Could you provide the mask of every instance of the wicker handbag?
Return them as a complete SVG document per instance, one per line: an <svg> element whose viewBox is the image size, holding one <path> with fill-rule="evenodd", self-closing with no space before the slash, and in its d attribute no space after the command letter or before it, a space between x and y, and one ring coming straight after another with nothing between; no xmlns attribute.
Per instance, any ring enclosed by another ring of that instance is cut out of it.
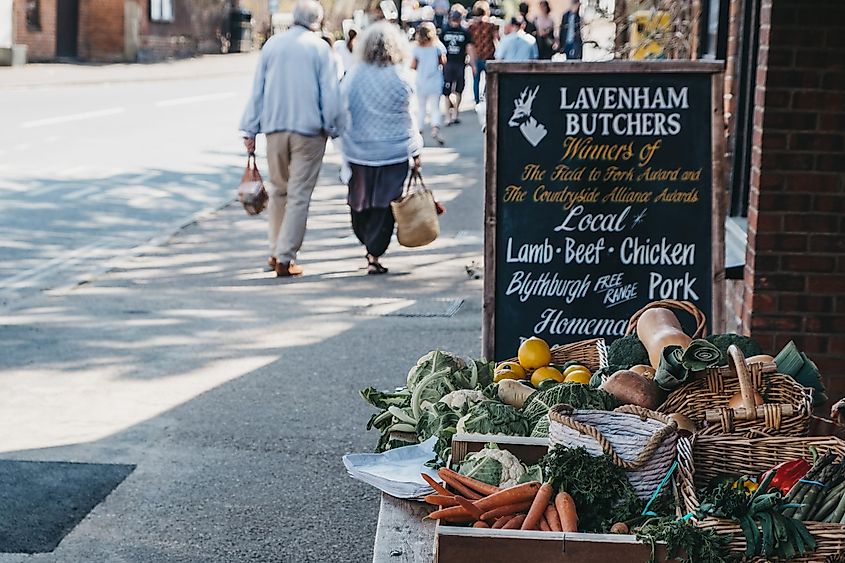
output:
<svg viewBox="0 0 845 563"><path fill-rule="evenodd" d="M608 365L607 352L607 347L604 338L596 338L560 345L554 345L550 350L552 358L550 364L561 365L569 361L577 361L593 372ZM505 361L518 363L518 358L514 357ZM535 370L526 370L529 376Z"/></svg>
<svg viewBox="0 0 845 563"><path fill-rule="evenodd" d="M750 439L722 436L695 436L691 439L680 438L677 445L679 465L676 482L678 497L686 513L695 513L700 505L696 490L708 484L712 478L720 474L756 475L782 462L800 458L809 461L813 458L809 448L815 448L819 454L829 451L845 456L845 442L834 437L774 438ZM789 560L801 563L839 560L845 556L845 525L805 521L806 527L817 543L817 551ZM721 535L731 535L729 549L739 555L745 552L746 542L739 524L733 520L709 517L696 521L699 527L710 529ZM762 557L752 561L766 561Z"/></svg>
<svg viewBox="0 0 845 563"><path fill-rule="evenodd" d="M632 485L640 498L649 498L658 487L668 472L676 456L677 426L675 422L664 415L633 405L625 405L613 411L577 410L568 405L557 405L550 410L549 440L551 445L560 444L570 448L582 446L593 455L607 454L615 464L625 470Z"/></svg>
<svg viewBox="0 0 845 563"><path fill-rule="evenodd" d="M690 418L700 429L698 434L745 434L761 436L803 436L808 435L812 402L811 391L799 384L789 376L772 372L772 364L754 363L749 367L740 351L732 345L728 353L729 367L707 370L703 376L673 391L657 411L665 414L678 413ZM742 407L737 409L728 408L729 400L739 392L744 399ZM755 406L753 397L755 390L761 394L766 404Z"/></svg>
<svg viewBox="0 0 845 563"><path fill-rule="evenodd" d="M397 226L397 240L403 247L419 247L432 243L439 235L438 207L433 194L424 184L420 172L416 169L411 172L405 191L401 198L390 203Z"/></svg>

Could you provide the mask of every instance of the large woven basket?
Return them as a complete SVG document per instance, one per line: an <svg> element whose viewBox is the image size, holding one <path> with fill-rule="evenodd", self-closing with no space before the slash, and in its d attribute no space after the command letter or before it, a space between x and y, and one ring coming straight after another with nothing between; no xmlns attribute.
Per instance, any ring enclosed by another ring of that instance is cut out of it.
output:
<svg viewBox="0 0 845 563"><path fill-rule="evenodd" d="M625 470L631 483L640 498L647 498L652 495L668 472L676 456L677 426L675 422L664 415L633 405L625 405L613 411L577 410L568 405L557 405L550 410L549 440L551 445L559 444L568 447L583 447L593 455L607 454L615 464Z"/></svg>
<svg viewBox="0 0 845 563"><path fill-rule="evenodd" d="M750 439L725 436L695 436L691 439L681 438L677 442L679 466L676 478L676 484L681 503L687 513L694 513L700 506L696 490L708 484L711 479L721 473L756 475L780 463L798 458L813 459L809 448L814 447L820 454L831 451L845 456L845 442L835 437L785 437ZM829 524L807 521L805 525L818 544L816 551L790 561L803 563L840 560L845 558L845 524ZM744 552L746 545L745 538L738 523L732 520L713 518L703 518L696 521L699 527L715 530L718 534L732 536L729 547L732 552ZM762 557L753 561L765 561Z"/></svg>
<svg viewBox="0 0 845 563"><path fill-rule="evenodd" d="M727 369L720 368L709 370L702 376L672 392L658 411L665 414L679 413L689 418L700 428L699 435L725 434L744 434L748 436L803 436L808 435L812 401L811 390L802 386L789 376L772 372L771 364L762 363L746 364L745 359L736 347L731 347L728 355L729 365ZM745 397L752 397L755 390L764 398L763 416L755 419L743 420L737 417L733 409L728 408L728 403L733 396L740 392ZM708 410L718 410L720 414L719 422L707 424L705 418ZM790 405L794 412L789 416L783 415L778 405Z"/></svg>
<svg viewBox="0 0 845 563"><path fill-rule="evenodd" d="M646 310L657 308L664 308L677 310L685 312L692 316L696 326L696 329L690 337L694 339L706 336L706 316L698 307L691 302L687 301L673 300L662 300L649 303L636 312L629 320L625 335L636 334L637 323L639 319Z"/></svg>
<svg viewBox="0 0 845 563"><path fill-rule="evenodd" d="M577 361L588 368L592 373L608 365L606 344L604 338L595 338L562 345L555 345L550 349L552 358L551 363L560 365L573 360ZM518 358L512 358L506 361L518 362Z"/></svg>

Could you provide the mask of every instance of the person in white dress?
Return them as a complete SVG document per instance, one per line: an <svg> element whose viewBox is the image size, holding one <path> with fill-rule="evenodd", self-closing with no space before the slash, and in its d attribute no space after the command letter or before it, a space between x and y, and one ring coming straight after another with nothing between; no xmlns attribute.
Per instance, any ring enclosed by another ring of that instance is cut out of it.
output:
<svg viewBox="0 0 845 563"><path fill-rule="evenodd" d="M440 129L442 125L442 115L439 105L444 84L443 67L446 62L446 50L444 45L438 40L435 26L430 22L425 22L417 29L417 42L412 51L412 57L411 68L416 71L416 83L418 110L418 123L421 130L424 126L427 118L431 126L431 134L433 139L442 146L444 141L440 134Z"/></svg>

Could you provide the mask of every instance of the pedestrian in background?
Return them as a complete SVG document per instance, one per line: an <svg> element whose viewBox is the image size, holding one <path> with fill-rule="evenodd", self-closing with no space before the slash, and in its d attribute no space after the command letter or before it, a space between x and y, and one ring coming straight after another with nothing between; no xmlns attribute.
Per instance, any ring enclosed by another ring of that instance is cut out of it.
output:
<svg viewBox="0 0 845 563"><path fill-rule="evenodd" d="M518 10L521 17L524 23L523 26L524 31L529 35L534 36L536 31L536 27L528 16L529 12L529 6L527 2L520 2L518 6Z"/></svg>
<svg viewBox="0 0 845 563"><path fill-rule="evenodd" d="M408 42L397 27L386 22L371 25L364 33L359 47L360 61L344 78L341 88L347 112L347 127L343 135L344 150L352 168L348 196L353 230L358 239L366 248L367 274L385 274L388 270L379 262L390 242L395 224L390 202L401 197L405 180L412 162L414 168L419 168L423 142L413 115L414 94L413 77L406 65L409 54Z"/></svg>
<svg viewBox="0 0 845 563"><path fill-rule="evenodd" d="M345 41L336 41L334 44L334 50L341 62L341 77L353 67L356 61L354 53L354 47L357 34L357 30L353 28L350 28L347 33Z"/></svg>
<svg viewBox="0 0 845 563"><path fill-rule="evenodd" d="M578 60L582 58L583 50L583 41L581 35L580 0L573 0L570 8L562 17L559 35L561 47L561 52L565 54L567 60Z"/></svg>
<svg viewBox="0 0 845 563"><path fill-rule="evenodd" d="M448 16L450 8L449 0L433 0L431 6L434 11L434 17L433 22L436 28L438 35L441 35L448 23Z"/></svg>
<svg viewBox="0 0 845 563"><path fill-rule="evenodd" d="M255 136L260 133L266 134L269 173L268 232L270 251L268 264L279 277L299 275L303 269L294 262L304 238L311 197L320 169L328 136L338 136L342 125L342 111L336 67L331 49L318 34L323 16L322 6L314 0L299 0L293 10L293 26L288 31L270 38L261 51L252 92L241 121L246 149L251 155L255 150Z"/></svg>
<svg viewBox="0 0 845 563"><path fill-rule="evenodd" d="M495 55L496 60L507 61L523 61L534 60L538 58L538 51L536 39L532 36L525 32L525 21L520 17L514 16L506 23L505 28L506 34L499 43L496 50Z"/></svg>
<svg viewBox="0 0 845 563"><path fill-rule="evenodd" d="M444 70L444 85L443 94L446 104L447 125L460 123L459 112L462 95L465 85L465 76L468 52L471 57L475 56L470 33L463 25L466 10L461 4L453 4L449 17L449 22L442 34L442 41L445 45L447 60Z"/></svg>
<svg viewBox="0 0 845 563"><path fill-rule="evenodd" d="M416 91L418 106L417 120L421 133L428 117L431 128L431 134L433 139L442 146L444 141L440 134L440 129L442 125L442 115L440 107L440 99L444 86L443 67L446 63L446 49L438 39L435 26L430 22L423 22L417 30L417 42L412 51L411 68L416 71Z"/></svg>
<svg viewBox="0 0 845 563"><path fill-rule="evenodd" d="M490 6L487 1L479 0L473 5L473 18L469 26L474 53L470 61L473 73L473 90L474 100L477 105L481 100L480 84L482 72L486 74L486 62L494 58L496 41L498 41L498 26L490 20Z"/></svg>
<svg viewBox="0 0 845 563"><path fill-rule="evenodd" d="M534 34L537 43L538 51L538 58L541 60L550 60L555 52L555 22L551 15L551 8L548 0L542 0L538 3L540 14L534 19L534 25L536 30Z"/></svg>

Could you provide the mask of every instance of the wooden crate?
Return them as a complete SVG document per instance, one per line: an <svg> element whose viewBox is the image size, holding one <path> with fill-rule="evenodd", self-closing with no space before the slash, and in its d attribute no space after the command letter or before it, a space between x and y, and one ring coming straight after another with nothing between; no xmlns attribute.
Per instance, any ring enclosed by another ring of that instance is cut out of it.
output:
<svg viewBox="0 0 845 563"><path fill-rule="evenodd" d="M602 563L617 562L633 563L650 561L652 547L639 541L632 535L620 535L481 529L446 525L438 522L435 531L435 563L466 563L472 561L482 561L486 563L510 563L523 560L540 561L547 563L577 562L582 563ZM499 448L510 451L525 464L534 464L548 451L548 438L532 438L470 434L455 434L452 444L452 461L462 460L468 453L478 451L490 442L496 443ZM667 561L665 546L658 543L655 555L657 561Z"/></svg>

